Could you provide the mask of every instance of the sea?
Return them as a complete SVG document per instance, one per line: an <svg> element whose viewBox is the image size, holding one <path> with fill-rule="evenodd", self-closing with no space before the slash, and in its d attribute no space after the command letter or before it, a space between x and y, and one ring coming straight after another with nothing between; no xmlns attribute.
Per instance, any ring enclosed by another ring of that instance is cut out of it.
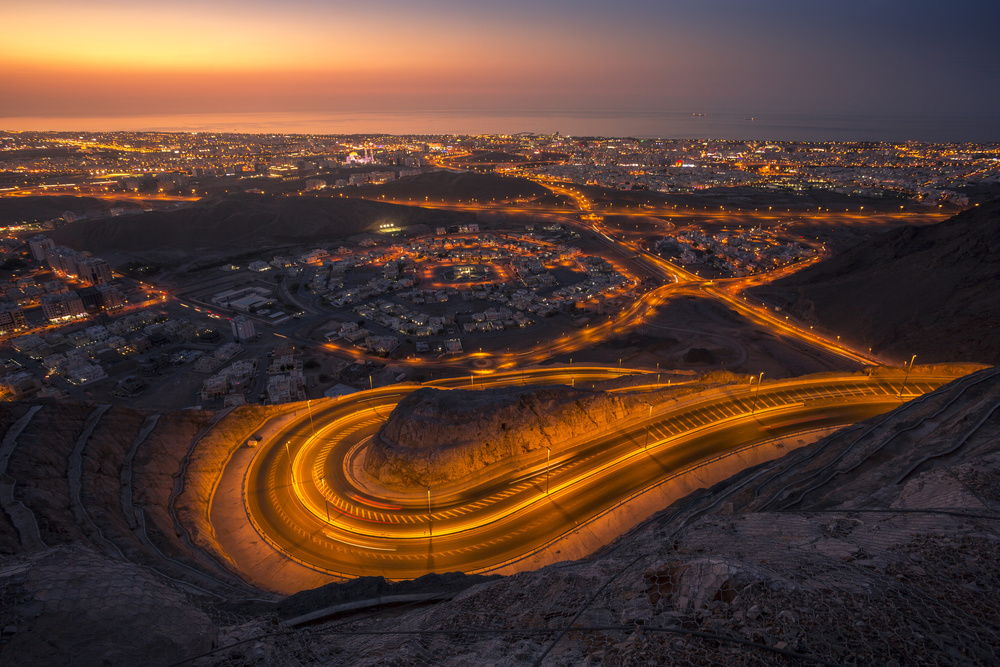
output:
<svg viewBox="0 0 1000 667"><path fill-rule="evenodd" d="M520 111L393 110L342 112L262 112L84 117L0 117L0 131L136 131L304 134L334 134L455 135L531 133L572 137L612 137L823 142L842 141L953 143L1000 143L1000 116L966 117L768 113L757 114L692 111Z"/></svg>

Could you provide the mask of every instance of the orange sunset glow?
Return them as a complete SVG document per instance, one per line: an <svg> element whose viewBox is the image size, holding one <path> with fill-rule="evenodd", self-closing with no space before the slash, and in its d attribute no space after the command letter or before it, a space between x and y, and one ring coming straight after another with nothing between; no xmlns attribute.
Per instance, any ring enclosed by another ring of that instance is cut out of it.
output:
<svg viewBox="0 0 1000 667"><path fill-rule="evenodd" d="M635 0L619 5L569 1L488 3L444 0L416 3L392 1L373 6L297 0L279 5L258 0L242 3L220 0L152 5L106 0L92 4L49 0L1 8L5 37L0 43L1 118L10 129L38 127L38 119L227 113L486 110L523 113L711 111L750 115L761 112L798 113L910 112L917 101L929 112L954 107L920 93L927 68L941 69L934 53L920 46L923 28L915 16L899 18L915 25L902 39L892 38L894 29L846 24L834 7L795 5L777 19L728 0L692 5ZM963 113L987 113L992 101L969 95ZM949 40L976 43L948 32L933 37L946 50ZM963 91L960 80L952 80L952 90ZM952 68L950 77L963 77L962 70Z"/></svg>

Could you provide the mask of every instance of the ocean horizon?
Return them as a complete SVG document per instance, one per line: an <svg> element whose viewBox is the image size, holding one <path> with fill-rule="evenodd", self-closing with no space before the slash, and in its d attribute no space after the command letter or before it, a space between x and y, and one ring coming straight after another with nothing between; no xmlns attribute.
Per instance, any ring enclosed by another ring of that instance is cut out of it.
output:
<svg viewBox="0 0 1000 667"><path fill-rule="evenodd" d="M639 138L798 141L812 142L843 141L954 143L1000 143L1000 116L963 118L874 115L768 113L757 114L639 111L587 111L565 112L514 111L510 112L401 110L366 112L255 112L118 116L0 117L0 131L131 131L307 134L384 134L403 135L556 133L568 136L634 137Z"/></svg>

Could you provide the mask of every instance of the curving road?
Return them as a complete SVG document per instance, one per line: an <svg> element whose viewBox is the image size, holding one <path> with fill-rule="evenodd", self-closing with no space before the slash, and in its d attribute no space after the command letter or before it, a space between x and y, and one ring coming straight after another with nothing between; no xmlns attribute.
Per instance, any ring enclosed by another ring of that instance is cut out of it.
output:
<svg viewBox="0 0 1000 667"><path fill-rule="evenodd" d="M287 426L258 450L245 477L244 499L249 517L260 536L287 556L317 570L345 576L380 574L392 579L413 578L432 571L485 572L530 554L632 495L696 463L762 441L820 427L851 423L888 411L904 401L942 386L953 378L912 375L902 390L902 381L861 376L828 377L714 391L678 404L653 409L562 451L547 461L547 451L537 452L520 467L452 489L415 489L412 493L378 492L358 466L368 437L375 433L396 403L419 386L399 385L354 394L316 407ZM637 371L575 368L498 374L477 382L477 386L568 383L570 372L577 381L594 381ZM468 379L432 382L442 388L468 386Z"/></svg>

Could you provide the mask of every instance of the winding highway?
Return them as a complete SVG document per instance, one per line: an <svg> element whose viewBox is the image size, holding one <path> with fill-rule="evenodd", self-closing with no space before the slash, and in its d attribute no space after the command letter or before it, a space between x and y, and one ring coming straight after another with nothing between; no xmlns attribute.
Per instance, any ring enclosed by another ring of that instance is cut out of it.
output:
<svg viewBox="0 0 1000 667"><path fill-rule="evenodd" d="M526 557L630 497L695 464L758 442L817 428L852 423L883 413L914 397L933 390L954 378L913 374L907 379L857 375L829 376L716 389L645 408L615 427L551 451L537 451L493 474L450 488L413 489L409 494L382 489L360 467L366 444L401 399L422 385L395 385L318 403L259 447L245 476L244 499L247 513L260 537L290 558L316 570L341 576L382 575L392 579L413 578L429 572L487 572ZM476 386L545 385L604 380L641 371L598 368L560 368L498 373L478 381ZM444 389L468 387L469 379L450 379L428 384Z"/></svg>

